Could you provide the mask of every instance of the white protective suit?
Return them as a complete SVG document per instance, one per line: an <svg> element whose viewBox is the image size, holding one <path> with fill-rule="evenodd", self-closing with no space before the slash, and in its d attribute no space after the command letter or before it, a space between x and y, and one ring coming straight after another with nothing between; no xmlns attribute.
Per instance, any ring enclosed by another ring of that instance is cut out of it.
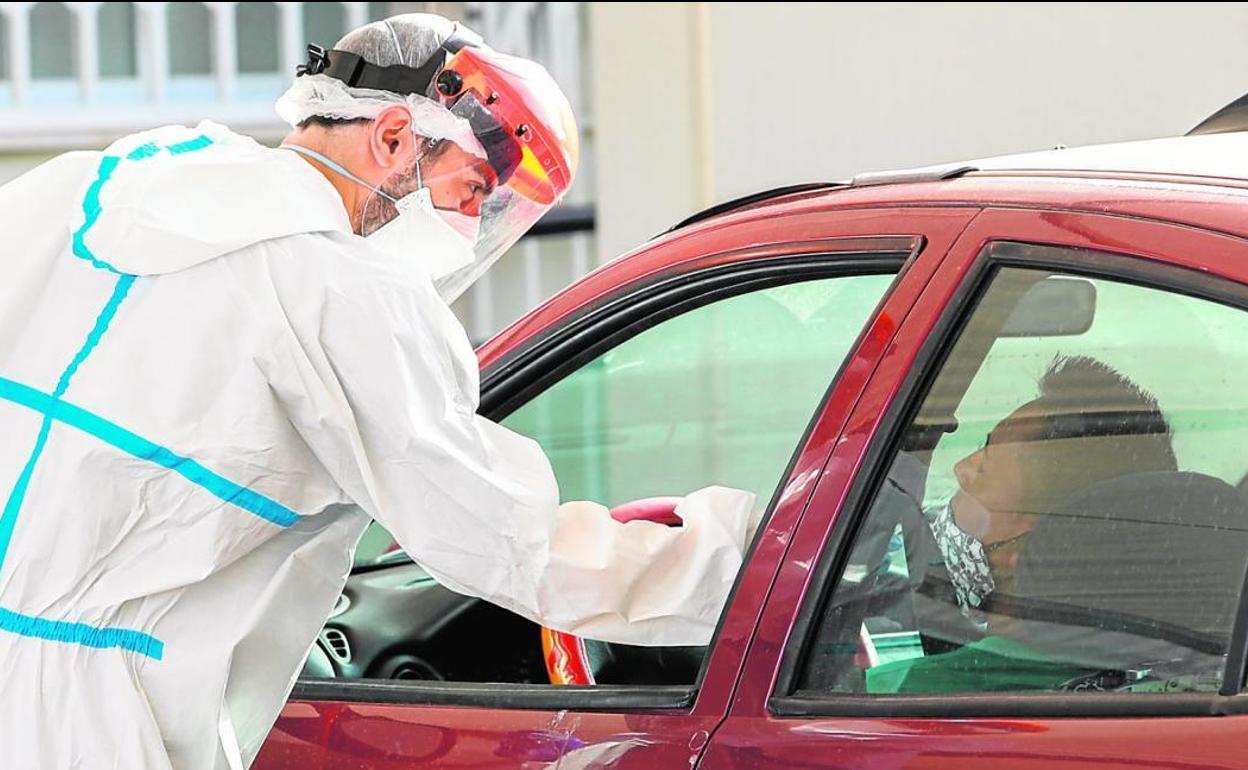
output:
<svg viewBox="0 0 1248 770"><path fill-rule="evenodd" d="M740 562L751 496L715 488L686 498L682 530L643 523L616 525L598 505L572 504L560 509L551 468L537 445L477 416L478 371L466 336L419 266L387 255L352 233L341 200L324 177L293 152L267 149L214 124L152 131L122 140L104 152L67 153L0 189L7 275L0 287L0 494L6 495L0 530L0 768L224 768L251 763L350 570L352 549L374 516L424 568L453 589L488 599L540 622L596 638L655 644L706 644Z"/></svg>

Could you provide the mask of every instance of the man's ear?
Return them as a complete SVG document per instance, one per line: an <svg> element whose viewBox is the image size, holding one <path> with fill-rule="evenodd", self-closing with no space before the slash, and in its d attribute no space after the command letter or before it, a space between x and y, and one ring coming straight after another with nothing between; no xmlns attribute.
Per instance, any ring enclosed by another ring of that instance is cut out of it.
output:
<svg viewBox="0 0 1248 770"><path fill-rule="evenodd" d="M411 115L408 109L400 104L387 108L379 114L372 126L370 145L374 159L381 168L392 169L410 159L414 151L415 139L411 129Z"/></svg>

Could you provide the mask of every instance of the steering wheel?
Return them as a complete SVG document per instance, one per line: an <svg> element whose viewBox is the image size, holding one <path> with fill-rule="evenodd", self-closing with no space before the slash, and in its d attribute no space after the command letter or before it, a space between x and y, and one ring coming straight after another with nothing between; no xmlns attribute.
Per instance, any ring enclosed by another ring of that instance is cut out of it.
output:
<svg viewBox="0 0 1248 770"><path fill-rule="evenodd" d="M572 634L542 627L541 632L543 655L551 685L596 685L594 660L587 648L587 640ZM681 526L682 520L674 512L682 497L656 497L630 502L611 509L610 514L617 522L648 521L669 526ZM590 645L608 647L608 643L590 640Z"/></svg>

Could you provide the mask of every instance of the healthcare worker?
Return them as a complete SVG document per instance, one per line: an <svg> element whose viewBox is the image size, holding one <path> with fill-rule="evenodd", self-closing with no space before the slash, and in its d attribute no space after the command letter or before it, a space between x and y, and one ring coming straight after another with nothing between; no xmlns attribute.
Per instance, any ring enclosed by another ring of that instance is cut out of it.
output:
<svg viewBox="0 0 1248 770"><path fill-rule="evenodd" d="M0 768L239 768L251 764L350 570L353 548L372 518L384 524L415 560L450 588L495 602L538 622L601 639L644 644L706 644L740 561L751 496L713 487L685 498L683 528L614 523L599 505L559 502L551 467L537 445L477 416L478 374L471 345L446 304L563 194L574 176L578 146L567 103L541 67L494 52L439 16L401 16L354 31L328 53L316 51L278 107L296 127L283 149L267 149L218 125L162 128L122 139L104 151L64 154L0 189L5 275L0 287L0 679Z"/></svg>

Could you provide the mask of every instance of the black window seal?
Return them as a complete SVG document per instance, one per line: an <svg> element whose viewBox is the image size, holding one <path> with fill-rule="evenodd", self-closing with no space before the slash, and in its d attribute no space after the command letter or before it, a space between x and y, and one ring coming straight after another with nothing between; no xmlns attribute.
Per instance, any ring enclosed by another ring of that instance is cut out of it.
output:
<svg viewBox="0 0 1248 770"><path fill-rule="evenodd" d="M518 356L490 369L490 376L483 378L480 414L496 422L605 350L670 318L726 298L769 287L840 276L896 274L892 286L924 245L922 236L846 238L847 250L792 254L726 264L691 271L676 269L666 271L601 300L521 350ZM707 653L694 684L688 686L602 685L588 687L491 683L442 683L357 679L299 679L290 698L298 700L530 709L564 709L613 711L655 709L690 709L703 685L710 657ZM825 393L780 479L759 527L765 527L813 425L828 397ZM528 383L508 391L505 398L496 396L498 386L527 378ZM745 570L738 573L728 598L731 605ZM712 637L711 648L721 632L727 612L723 612ZM748 563L759 540L755 537L742 563ZM827 389L840 379L844 361ZM851 351L860 344L865 327Z"/></svg>
<svg viewBox="0 0 1248 770"><path fill-rule="evenodd" d="M695 693L690 687L633 686L629 685L555 686L547 684L472 683L370 679L299 679L290 698L299 700L437 706L457 706L504 709L602 711L657 709L688 709L692 704Z"/></svg>
<svg viewBox="0 0 1248 770"><path fill-rule="evenodd" d="M1079 717L1101 718L1192 717L1248 714L1248 694L1227 696L1214 693L1157 694L1147 693L1045 693L1041 694L1014 693L1010 694L880 695L864 696L823 696L793 695L770 698L769 713L779 717L797 718L853 717L858 718L904 717L915 718L1056 718Z"/></svg>
<svg viewBox="0 0 1248 770"><path fill-rule="evenodd" d="M907 717L940 716L982 717L1039 716L1172 716L1248 713L1248 694L1243 693L1248 662L1248 574L1242 587L1221 692L1171 695L1078 694L1074 696L1017 692L996 694L898 695L819 694L798 692L796 683L808 660L813 634L833 592L832 576L842 574L847 556L901 442L906 426L911 423L997 272L1006 267L1048 270L1067 275L1112 280L1143 288L1156 289L1248 311L1248 286L1195 269L1101 248L1024 241L1003 237L987 242L919 350L864 457L863 468L852 483L812 577L812 587L799 608L784 651L774 690L768 701L768 711L777 716ZM1012 244L1034 250L1029 256L993 256L993 247Z"/></svg>

